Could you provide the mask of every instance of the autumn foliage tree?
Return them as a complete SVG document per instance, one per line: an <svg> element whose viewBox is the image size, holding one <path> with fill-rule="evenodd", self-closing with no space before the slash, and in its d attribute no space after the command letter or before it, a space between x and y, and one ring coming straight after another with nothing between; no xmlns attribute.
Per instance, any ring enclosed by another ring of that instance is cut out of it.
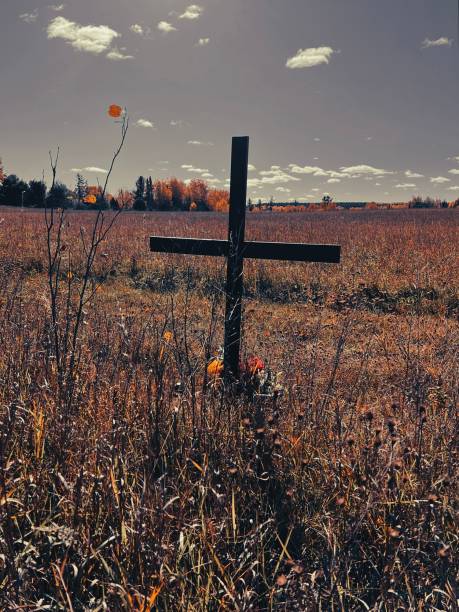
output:
<svg viewBox="0 0 459 612"><path fill-rule="evenodd" d="M213 211L218 212L227 212L229 209L229 192L226 190L211 189L208 193L208 208Z"/></svg>

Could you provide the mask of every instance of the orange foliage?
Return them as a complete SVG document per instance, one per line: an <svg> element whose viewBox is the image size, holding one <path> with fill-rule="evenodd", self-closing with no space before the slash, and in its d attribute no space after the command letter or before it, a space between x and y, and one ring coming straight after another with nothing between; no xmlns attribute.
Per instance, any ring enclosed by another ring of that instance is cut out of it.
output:
<svg viewBox="0 0 459 612"><path fill-rule="evenodd" d="M225 190L211 189L208 194L208 206L210 210L218 212L227 212L229 209L229 192Z"/></svg>

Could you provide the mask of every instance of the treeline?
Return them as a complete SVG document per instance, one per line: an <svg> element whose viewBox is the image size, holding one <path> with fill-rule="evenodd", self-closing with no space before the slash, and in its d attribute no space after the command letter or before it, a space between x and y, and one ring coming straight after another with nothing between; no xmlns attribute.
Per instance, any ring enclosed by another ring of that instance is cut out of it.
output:
<svg viewBox="0 0 459 612"><path fill-rule="evenodd" d="M116 195L106 193L100 185L88 185L87 180L80 174L76 175L75 186L71 188L61 182L56 182L49 190L44 180L33 180L26 182L14 174L5 174L0 158L0 205L19 207L47 208L69 208L93 210L108 209L131 209L141 211L153 210L170 211L227 211L229 206L229 192L225 190L213 189L203 179L194 179L188 182L173 178L153 181L151 177L139 176L132 191L120 189Z"/></svg>

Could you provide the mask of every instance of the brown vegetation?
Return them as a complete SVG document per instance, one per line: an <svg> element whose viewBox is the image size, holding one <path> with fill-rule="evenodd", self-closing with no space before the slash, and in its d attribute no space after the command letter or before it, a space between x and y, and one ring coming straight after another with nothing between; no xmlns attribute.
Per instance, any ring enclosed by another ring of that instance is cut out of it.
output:
<svg viewBox="0 0 459 612"><path fill-rule="evenodd" d="M217 375L208 377L208 365L217 356L222 333L224 262L218 259L155 255L148 252L148 235L155 234L224 238L227 218L219 214L121 213L108 235L104 235L114 213L99 214L94 232L95 212L68 212L62 222L57 212L48 238L43 212L0 211L0 514L0 608L7 610L207 610L453 610L458 597L457 480L458 442L459 272L457 211L408 210L248 216L248 239L337 242L343 246L342 266L247 261L243 351L268 363L278 391L270 397L226 396Z"/></svg>

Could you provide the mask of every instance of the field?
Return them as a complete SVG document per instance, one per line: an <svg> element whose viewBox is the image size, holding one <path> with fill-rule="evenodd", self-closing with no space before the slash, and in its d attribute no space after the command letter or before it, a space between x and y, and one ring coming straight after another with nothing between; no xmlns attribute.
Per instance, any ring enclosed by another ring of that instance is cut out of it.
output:
<svg viewBox="0 0 459 612"><path fill-rule="evenodd" d="M226 215L209 213L105 213L104 225L115 222L108 233L91 234L97 213L69 212L61 224L57 212L48 236L44 213L6 209L0 210L0 547L0 608L6 610L328 610L455 610L459 596L458 577L459 215L456 210L340 211L276 215L265 213L248 215L247 239L342 244L342 265L331 265L246 261L245 275L244 357L256 355L270 368L276 391L270 399L225 393L221 381L206 371L222 344L225 264L221 259L151 254L148 249L149 234L226 238Z"/></svg>

